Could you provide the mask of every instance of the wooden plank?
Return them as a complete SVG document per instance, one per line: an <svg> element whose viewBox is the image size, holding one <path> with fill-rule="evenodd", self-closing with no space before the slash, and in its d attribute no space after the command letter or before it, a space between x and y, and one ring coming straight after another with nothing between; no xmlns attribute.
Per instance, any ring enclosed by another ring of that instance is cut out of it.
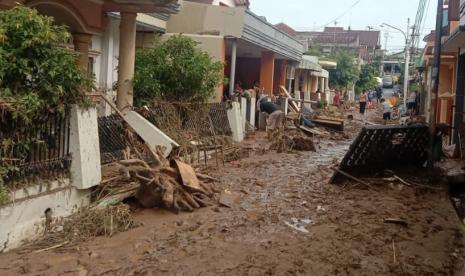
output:
<svg viewBox="0 0 465 276"><path fill-rule="evenodd" d="M303 131L314 135L329 136L329 133L325 132L323 132L315 128L309 128L305 126L300 126L299 128Z"/></svg>
<svg viewBox="0 0 465 276"><path fill-rule="evenodd" d="M344 120L342 119L332 117L326 116L317 116L316 118L318 119L332 121L340 122L344 122Z"/></svg>
<svg viewBox="0 0 465 276"><path fill-rule="evenodd" d="M332 125L337 126L343 126L343 122L334 121L321 119L313 119L312 122L317 123Z"/></svg>
<svg viewBox="0 0 465 276"><path fill-rule="evenodd" d="M193 168L189 165L178 160L175 160L176 165L179 171L182 181L185 186L197 191L201 192L203 190L197 177L196 173Z"/></svg>
<svg viewBox="0 0 465 276"><path fill-rule="evenodd" d="M331 121L327 120L313 119L312 120L313 123L322 125L328 127L333 128L338 130L343 131L344 127L344 126L343 122Z"/></svg>
<svg viewBox="0 0 465 276"><path fill-rule="evenodd" d="M295 102L291 101L289 101L289 106L290 106L295 110L293 111L300 112L300 109ZM280 88L284 93L287 98L292 98L290 94L285 87L281 85Z"/></svg>

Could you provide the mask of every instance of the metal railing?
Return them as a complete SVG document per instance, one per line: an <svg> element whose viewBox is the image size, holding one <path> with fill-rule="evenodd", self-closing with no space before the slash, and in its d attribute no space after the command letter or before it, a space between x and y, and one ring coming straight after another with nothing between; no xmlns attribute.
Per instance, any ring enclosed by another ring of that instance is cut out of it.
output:
<svg viewBox="0 0 465 276"><path fill-rule="evenodd" d="M27 123L19 119L14 117L12 113L6 112L2 112L0 119L0 167L4 170L8 170L3 179L7 182L24 178L39 176L39 177L51 175L57 173L69 172L69 168L71 163L71 156L69 151L70 135L70 129L69 112L62 114L44 112L40 118L36 118L32 123Z"/></svg>

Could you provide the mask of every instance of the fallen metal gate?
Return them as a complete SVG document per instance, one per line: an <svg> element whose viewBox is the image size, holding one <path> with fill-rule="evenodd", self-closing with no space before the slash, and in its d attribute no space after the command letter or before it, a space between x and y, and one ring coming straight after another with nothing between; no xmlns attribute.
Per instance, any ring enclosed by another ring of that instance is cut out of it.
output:
<svg viewBox="0 0 465 276"><path fill-rule="evenodd" d="M363 128L348 150L340 165L339 169L352 175L357 176L371 175L376 172L386 169L392 169L410 167L421 167L427 160L427 149L429 141L429 130L427 126L423 125L415 126L372 126ZM331 183L338 183L343 180L343 176L336 172L331 179Z"/></svg>

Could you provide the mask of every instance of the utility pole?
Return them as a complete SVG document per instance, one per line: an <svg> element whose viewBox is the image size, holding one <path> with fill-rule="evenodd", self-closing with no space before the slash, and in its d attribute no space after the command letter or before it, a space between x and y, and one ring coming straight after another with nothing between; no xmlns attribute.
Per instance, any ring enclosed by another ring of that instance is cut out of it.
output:
<svg viewBox="0 0 465 276"><path fill-rule="evenodd" d="M434 61L432 71L431 81L432 81L431 89L429 92L431 96L430 109L429 127L430 131L430 142L428 152L428 168L433 168L434 164L434 144L436 128L436 122L437 100L438 91L439 85L439 78L441 59L441 46L442 33L443 11L443 0L438 0L437 14L436 19L435 41L434 52Z"/></svg>
<svg viewBox="0 0 465 276"><path fill-rule="evenodd" d="M410 27L410 18L408 18L407 25L407 30L405 38L406 39L405 44L405 56L404 77L404 89L403 87L404 95L404 110L407 110L407 105L408 91L409 83L410 53L410 41L409 37Z"/></svg>

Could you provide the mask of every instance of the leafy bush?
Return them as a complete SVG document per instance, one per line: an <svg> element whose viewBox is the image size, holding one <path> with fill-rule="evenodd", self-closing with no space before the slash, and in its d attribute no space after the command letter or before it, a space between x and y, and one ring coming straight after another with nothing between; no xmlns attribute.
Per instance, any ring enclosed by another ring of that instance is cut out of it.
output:
<svg viewBox="0 0 465 276"><path fill-rule="evenodd" d="M53 18L40 15L33 9L19 5L9 10L0 11L0 99L7 100L14 103L16 116L20 117L27 122L32 122L37 115L44 110L62 112L68 104L85 102L84 91L92 86L92 81L82 69L76 63L76 54L73 50L65 49L57 45L65 43L69 40L69 34L64 26L55 26Z"/></svg>
<svg viewBox="0 0 465 276"><path fill-rule="evenodd" d="M139 50L136 54L134 84L134 101L136 106L139 106L152 103L154 99L193 101L207 101L213 94L215 89L219 84L223 76L223 66L221 62L214 62L207 52L199 50L196 46L196 42L189 38L181 35L171 36L167 41L156 40L153 48Z"/></svg>

